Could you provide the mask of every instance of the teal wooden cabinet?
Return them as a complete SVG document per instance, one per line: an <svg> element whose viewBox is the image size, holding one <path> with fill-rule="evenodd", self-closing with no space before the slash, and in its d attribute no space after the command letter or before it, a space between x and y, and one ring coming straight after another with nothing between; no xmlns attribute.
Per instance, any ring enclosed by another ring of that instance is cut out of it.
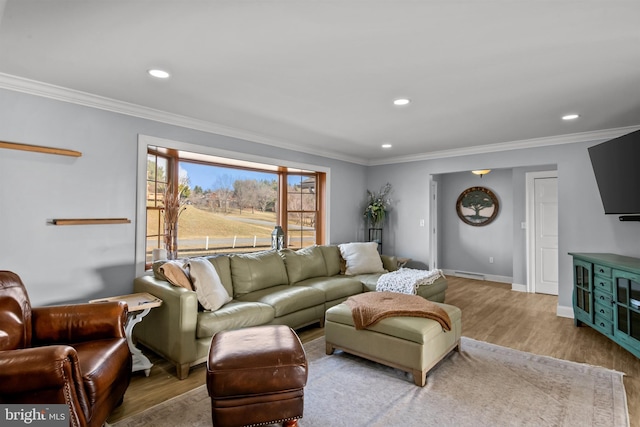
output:
<svg viewBox="0 0 640 427"><path fill-rule="evenodd" d="M573 258L574 283L573 298L574 321L576 326L586 325L591 327L608 337L640 359L640 259L620 255L601 253L569 253Z"/></svg>

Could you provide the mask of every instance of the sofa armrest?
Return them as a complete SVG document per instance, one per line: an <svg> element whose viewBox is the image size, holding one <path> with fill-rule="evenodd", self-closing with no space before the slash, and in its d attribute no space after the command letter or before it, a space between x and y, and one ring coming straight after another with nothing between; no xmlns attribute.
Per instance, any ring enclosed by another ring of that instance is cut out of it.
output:
<svg viewBox="0 0 640 427"><path fill-rule="evenodd" d="M390 272L398 270L398 261L396 256L391 256L382 254L381 257L384 269Z"/></svg>
<svg viewBox="0 0 640 427"><path fill-rule="evenodd" d="M198 315L198 300L195 292L179 287L174 286L166 281L157 279L149 274L134 279L134 292L144 292L149 293L159 298L163 301L162 305L152 310L134 329L134 336L145 345L175 364L180 365L192 362L196 359L197 352L196 345L196 331Z"/></svg>
<svg viewBox="0 0 640 427"><path fill-rule="evenodd" d="M36 307L32 308L32 319L33 341L35 345L57 344L64 343L68 344L94 340L125 337L125 326L127 318L127 307L125 302L110 302L95 304L82 304Z"/></svg>

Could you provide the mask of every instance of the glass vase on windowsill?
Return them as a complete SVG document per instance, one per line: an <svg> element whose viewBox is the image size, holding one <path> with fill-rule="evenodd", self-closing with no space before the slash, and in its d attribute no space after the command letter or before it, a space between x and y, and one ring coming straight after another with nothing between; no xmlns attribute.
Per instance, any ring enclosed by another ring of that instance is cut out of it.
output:
<svg viewBox="0 0 640 427"><path fill-rule="evenodd" d="M168 260L173 260L177 259L178 248L177 241L177 223L173 224L165 222L165 227L164 242Z"/></svg>
<svg viewBox="0 0 640 427"><path fill-rule="evenodd" d="M168 186L165 191L163 196L164 230L164 242L167 253L167 259L174 260L178 258L178 220L181 214L187 207L182 205L181 194L182 190L175 192Z"/></svg>

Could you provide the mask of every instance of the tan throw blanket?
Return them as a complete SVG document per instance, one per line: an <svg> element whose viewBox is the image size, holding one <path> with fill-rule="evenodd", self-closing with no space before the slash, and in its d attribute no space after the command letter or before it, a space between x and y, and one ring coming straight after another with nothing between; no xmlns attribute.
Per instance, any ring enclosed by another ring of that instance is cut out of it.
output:
<svg viewBox="0 0 640 427"><path fill-rule="evenodd" d="M348 298L345 302L351 309L356 329L358 330L363 329L387 317L419 317L431 319L439 322L445 331L451 331L451 321L446 311L436 304L417 295L410 295L391 292L366 292L366 293L355 295Z"/></svg>

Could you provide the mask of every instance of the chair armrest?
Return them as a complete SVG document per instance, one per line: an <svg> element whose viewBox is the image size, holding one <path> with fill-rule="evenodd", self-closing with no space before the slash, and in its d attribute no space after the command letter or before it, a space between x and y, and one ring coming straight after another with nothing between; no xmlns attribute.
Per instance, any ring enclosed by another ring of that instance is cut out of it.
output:
<svg viewBox="0 0 640 427"><path fill-rule="evenodd" d="M125 337L125 326L127 319L127 305L123 301L88 304L79 304L58 306L38 307L32 309L32 339L35 346L64 343L68 344L102 339L121 338Z"/></svg>
<svg viewBox="0 0 640 427"><path fill-rule="evenodd" d="M22 394L44 389L62 389L67 382L71 382L71 387L76 388L82 383L76 350L71 347L63 345L36 347L23 349L0 351L0 396Z"/></svg>

